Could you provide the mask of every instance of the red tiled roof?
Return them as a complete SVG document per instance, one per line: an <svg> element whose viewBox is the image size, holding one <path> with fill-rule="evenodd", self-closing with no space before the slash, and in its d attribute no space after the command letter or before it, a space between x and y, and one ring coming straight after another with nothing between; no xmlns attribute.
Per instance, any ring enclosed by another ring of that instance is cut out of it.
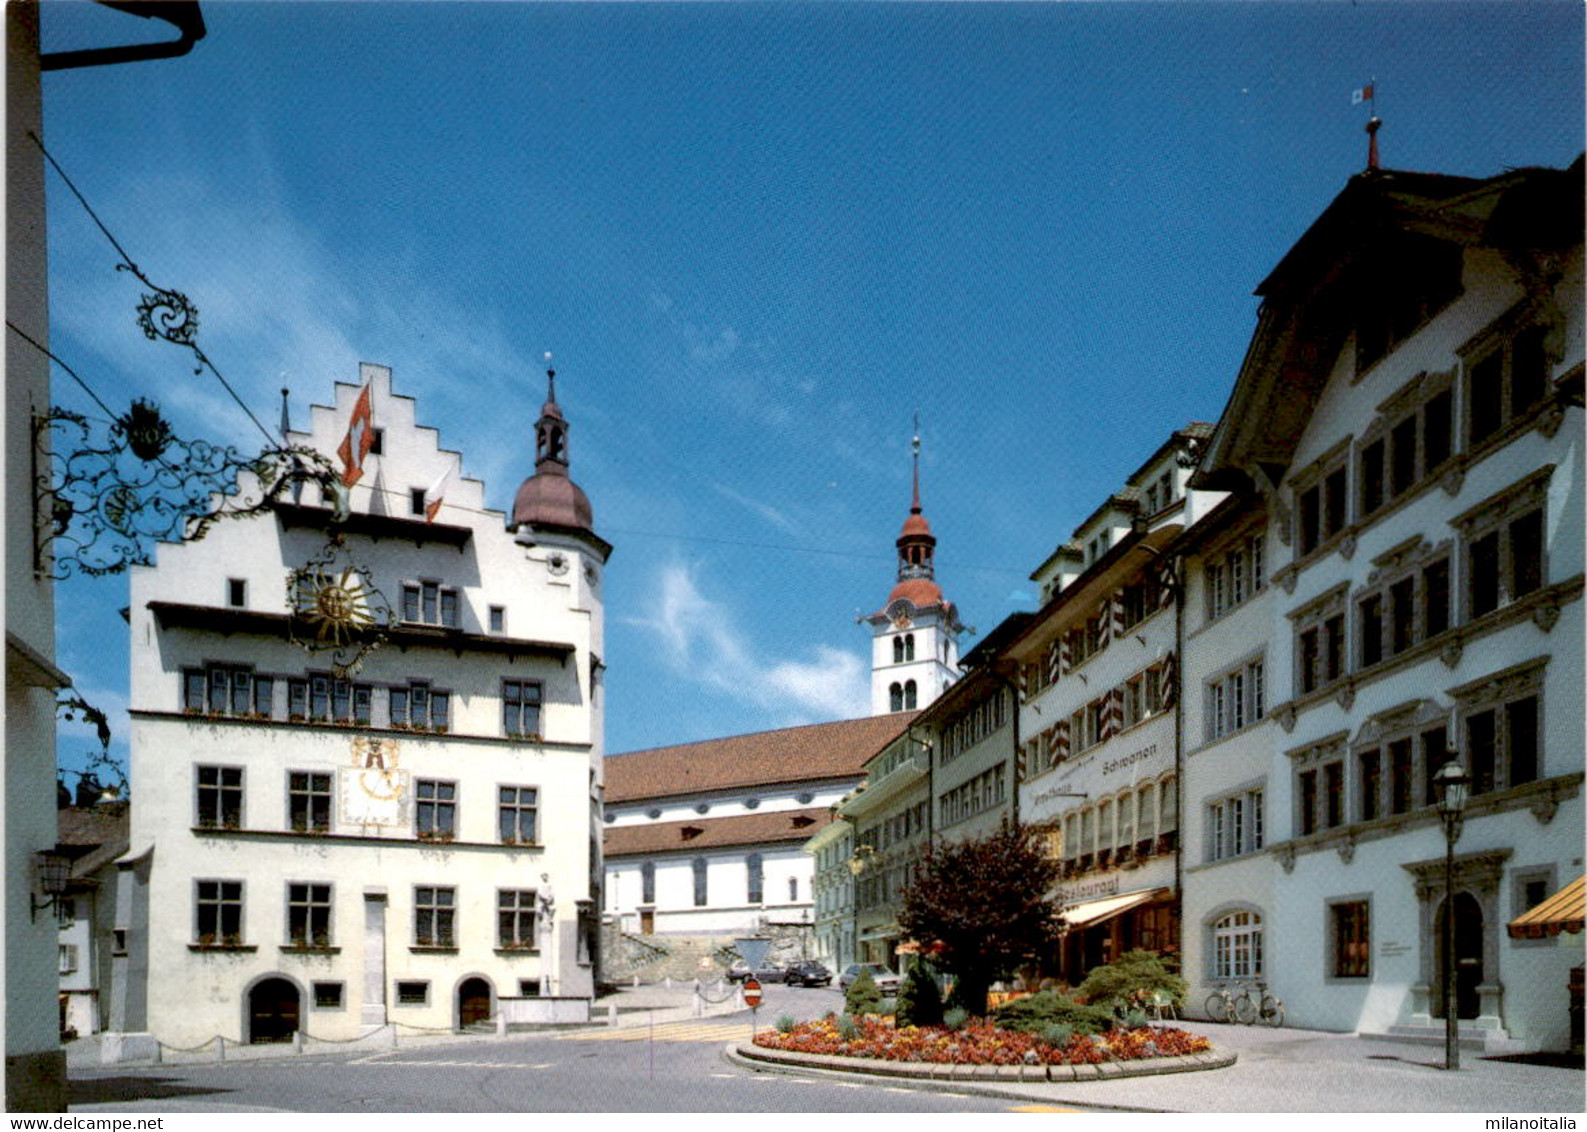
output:
<svg viewBox="0 0 1587 1132"><path fill-rule="evenodd" d="M803 843L833 821L830 809L812 808L670 822L651 822L640 825L607 827L604 836L605 858L674 851L682 852L791 841Z"/></svg>
<svg viewBox="0 0 1587 1132"><path fill-rule="evenodd" d="M608 756L604 761L606 802L626 802L711 791L863 775L864 763L914 719L918 712L903 712L852 720L802 726Z"/></svg>

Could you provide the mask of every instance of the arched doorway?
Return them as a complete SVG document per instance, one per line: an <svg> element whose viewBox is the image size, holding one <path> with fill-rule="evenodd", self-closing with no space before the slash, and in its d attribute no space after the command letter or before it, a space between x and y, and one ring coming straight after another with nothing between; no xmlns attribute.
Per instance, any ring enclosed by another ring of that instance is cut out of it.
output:
<svg viewBox="0 0 1587 1132"><path fill-rule="evenodd" d="M491 1015L491 988L488 981L480 977L471 977L463 981L458 987L457 996L459 1027L464 1028L487 1021Z"/></svg>
<svg viewBox="0 0 1587 1132"><path fill-rule="evenodd" d="M301 1007L299 989L289 980L278 977L263 979L251 989L248 996L249 1016L248 1041L253 1044L289 1041L299 1029Z"/></svg>
<svg viewBox="0 0 1587 1132"><path fill-rule="evenodd" d="M1477 989L1483 983L1483 915L1478 901L1469 892L1457 892L1453 898L1454 920L1454 958L1456 986L1456 1017L1460 1019L1475 1019L1480 1014L1480 997ZM1448 960L1444 953L1445 921L1449 906L1447 901L1440 904L1435 920L1440 961L1437 968L1437 980L1433 989L1434 1017L1446 1017L1444 1001Z"/></svg>

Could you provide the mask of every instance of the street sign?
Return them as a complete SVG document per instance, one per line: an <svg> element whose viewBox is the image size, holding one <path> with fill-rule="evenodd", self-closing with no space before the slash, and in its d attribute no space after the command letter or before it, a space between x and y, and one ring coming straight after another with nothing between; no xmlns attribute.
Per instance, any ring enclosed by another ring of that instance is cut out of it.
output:
<svg viewBox="0 0 1587 1132"><path fill-rule="evenodd" d="M761 984L751 975L743 982L743 995L746 1005L753 1009L758 1008L762 1000L762 991Z"/></svg>

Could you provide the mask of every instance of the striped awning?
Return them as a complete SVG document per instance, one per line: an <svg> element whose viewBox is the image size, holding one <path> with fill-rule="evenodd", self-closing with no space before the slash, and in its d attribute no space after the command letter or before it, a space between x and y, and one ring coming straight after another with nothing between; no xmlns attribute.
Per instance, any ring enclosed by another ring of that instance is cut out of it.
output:
<svg viewBox="0 0 1587 1132"><path fill-rule="evenodd" d="M1584 930L1584 909L1587 905L1587 877L1580 877L1509 924L1508 933L1513 938L1542 938L1556 936L1561 933L1578 934Z"/></svg>

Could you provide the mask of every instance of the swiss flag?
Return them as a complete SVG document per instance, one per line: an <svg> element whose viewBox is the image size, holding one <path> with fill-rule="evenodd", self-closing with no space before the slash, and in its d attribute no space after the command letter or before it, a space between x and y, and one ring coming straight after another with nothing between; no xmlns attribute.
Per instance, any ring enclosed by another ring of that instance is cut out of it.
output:
<svg viewBox="0 0 1587 1132"><path fill-rule="evenodd" d="M352 414L348 432L337 451L345 467L341 479L344 487L351 487L362 477L364 462L373 445L374 437L370 387L366 384L361 391Z"/></svg>

